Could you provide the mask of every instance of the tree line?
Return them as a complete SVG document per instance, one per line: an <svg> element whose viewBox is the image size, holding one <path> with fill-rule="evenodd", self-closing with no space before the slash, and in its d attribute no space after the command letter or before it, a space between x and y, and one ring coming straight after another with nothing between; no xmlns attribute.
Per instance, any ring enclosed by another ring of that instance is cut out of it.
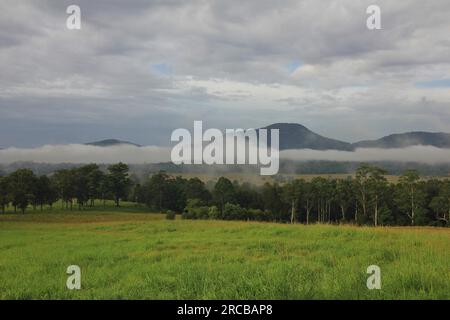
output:
<svg viewBox="0 0 450 320"><path fill-rule="evenodd" d="M154 174L142 181L131 181L127 164L120 163L110 165L104 173L95 163L73 169L59 170L50 175L35 176L29 169L20 169L4 177L0 177L0 203L3 213L9 204L24 213L28 206L38 207L51 206L60 199L62 205L70 210L75 202L79 207L94 206L96 200L113 199L118 207L121 200L128 200L147 206L154 212L168 212L168 216L174 217L174 213L180 213L185 219L212 219L268 221L287 223L349 223L361 225L421 225L448 226L450 211L450 179L421 179L418 171L406 170L396 183L389 183L385 176L387 172L382 169L368 164L362 164L357 168L355 176L342 179L316 177L309 181L297 179L282 184L276 183L266 183L262 186L257 186L247 183L239 183L221 176L216 182L206 184L198 178L189 179L160 172Z"/></svg>
<svg viewBox="0 0 450 320"><path fill-rule="evenodd" d="M115 200L116 206L120 206L120 200L126 198L131 184L128 172L130 168L125 164L119 163L108 166L106 173L100 170L97 164L91 164L76 168L59 170L50 175L46 175L36 176L31 169L19 169L6 176L0 177L0 205L3 213L8 205L12 205L16 213L19 209L23 214L30 205L35 209L39 206L42 212L44 206L48 205L51 209L56 201L60 200L63 207L72 209L75 200L80 209L86 206L94 206L96 199L106 200L111 199Z"/></svg>

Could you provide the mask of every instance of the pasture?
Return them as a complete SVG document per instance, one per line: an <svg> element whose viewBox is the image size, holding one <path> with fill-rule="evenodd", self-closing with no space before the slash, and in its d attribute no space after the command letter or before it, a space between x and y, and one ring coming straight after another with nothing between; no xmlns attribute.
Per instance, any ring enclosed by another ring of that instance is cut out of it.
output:
<svg viewBox="0 0 450 320"><path fill-rule="evenodd" d="M162 214L144 213L142 209L129 205L117 210L111 207L76 211L55 210L51 213L4 214L0 216L0 299L450 299L450 230L437 228L379 228L321 225L288 225L269 223L219 221L165 220ZM366 268L371 265L377 265L381 268L382 290L368 290ZM81 269L81 290L67 290L66 285L68 265L78 265Z"/></svg>

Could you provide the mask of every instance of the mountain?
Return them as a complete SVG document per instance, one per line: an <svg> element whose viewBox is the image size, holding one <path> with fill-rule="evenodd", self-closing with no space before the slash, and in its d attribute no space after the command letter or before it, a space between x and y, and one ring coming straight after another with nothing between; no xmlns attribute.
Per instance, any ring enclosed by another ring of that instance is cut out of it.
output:
<svg viewBox="0 0 450 320"><path fill-rule="evenodd" d="M450 133L434 132L409 132L398 134L394 134L383 137L377 140L366 140L357 142L352 144L347 142L329 138L320 135L310 130L301 124L289 123L276 123L260 129L279 129L280 137L280 150L295 149L330 150L352 151L358 148L381 148L385 149L396 148L401 148L418 145L429 146L433 146L439 148L450 148Z"/></svg>
<svg viewBox="0 0 450 320"><path fill-rule="evenodd" d="M370 140L362 141L352 144L356 148L402 148L416 145L433 146L439 148L450 148L450 134L446 133L418 132L408 132L406 133L389 135L377 140Z"/></svg>
<svg viewBox="0 0 450 320"><path fill-rule="evenodd" d="M97 141L95 142L85 143L85 145L90 145L95 146L106 147L122 145L130 145L138 147L142 147L139 145L131 142L114 139L107 139L105 140Z"/></svg>
<svg viewBox="0 0 450 320"><path fill-rule="evenodd" d="M301 124L291 123L276 123L259 129L279 129L279 137L279 150L296 149L353 151L357 148L381 148L385 149L396 148L401 148L418 145L433 146L439 148L450 148L450 133L435 132L409 132L389 135L376 140L367 140L351 143L322 136L312 131ZM122 145L130 145L140 147L140 145L131 142L114 139L107 139L94 142L86 143L86 145L91 145L104 147Z"/></svg>
<svg viewBox="0 0 450 320"><path fill-rule="evenodd" d="M302 149L325 150L338 150L349 151L353 150L352 144L342 141L325 137L313 132L304 126L299 124L289 123L276 123L260 129L279 129L279 141L280 143L279 150L294 149Z"/></svg>

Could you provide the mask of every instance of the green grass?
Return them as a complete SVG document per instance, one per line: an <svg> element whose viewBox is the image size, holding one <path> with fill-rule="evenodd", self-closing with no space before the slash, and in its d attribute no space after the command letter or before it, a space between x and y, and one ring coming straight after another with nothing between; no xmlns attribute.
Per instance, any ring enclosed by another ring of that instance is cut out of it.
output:
<svg viewBox="0 0 450 320"><path fill-rule="evenodd" d="M450 299L450 230L427 228L370 228L318 225L310 226L244 222L165 220L163 215L144 213L124 213L108 207L101 211L97 209L81 212L37 213L0 215L0 299L183 299ZM82 289L70 291L66 287L66 268L71 264L80 265L82 274ZM368 290L366 286L366 268L373 263L381 267L382 290ZM136 207L128 205L130 212Z"/></svg>

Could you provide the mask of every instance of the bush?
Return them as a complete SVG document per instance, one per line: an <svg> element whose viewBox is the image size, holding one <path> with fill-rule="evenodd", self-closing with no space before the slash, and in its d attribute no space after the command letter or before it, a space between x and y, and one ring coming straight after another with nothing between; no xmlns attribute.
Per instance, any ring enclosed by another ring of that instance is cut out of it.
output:
<svg viewBox="0 0 450 320"><path fill-rule="evenodd" d="M245 216L245 210L239 205L237 204L227 203L224 205L223 214L223 219L226 220L240 220L244 218Z"/></svg>
<svg viewBox="0 0 450 320"><path fill-rule="evenodd" d="M176 216L175 212L170 210L167 210L166 213L166 219L169 220L175 220Z"/></svg>
<svg viewBox="0 0 450 320"><path fill-rule="evenodd" d="M212 207L209 207L208 213L209 219L219 219L220 215L220 213L219 209L215 206L210 206Z"/></svg>

